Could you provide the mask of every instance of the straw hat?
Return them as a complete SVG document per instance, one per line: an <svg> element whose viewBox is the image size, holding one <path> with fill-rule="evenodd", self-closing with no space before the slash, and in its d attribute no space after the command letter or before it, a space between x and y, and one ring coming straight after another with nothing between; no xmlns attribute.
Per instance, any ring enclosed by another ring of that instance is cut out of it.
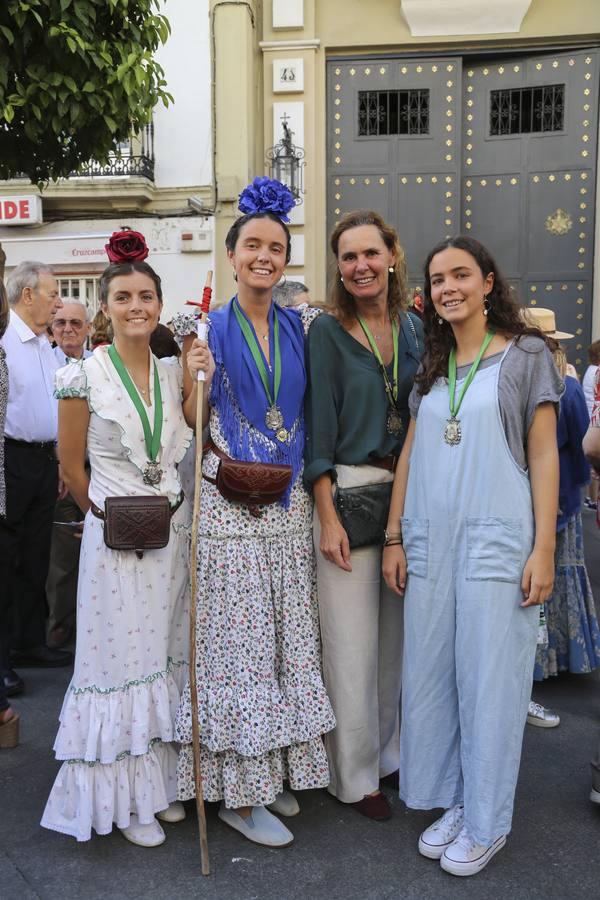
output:
<svg viewBox="0 0 600 900"><path fill-rule="evenodd" d="M556 320L554 310L537 307L528 307L523 310L523 316L526 322L531 325L540 329L544 334L557 340L561 340L573 338L574 334L558 331L556 328Z"/></svg>

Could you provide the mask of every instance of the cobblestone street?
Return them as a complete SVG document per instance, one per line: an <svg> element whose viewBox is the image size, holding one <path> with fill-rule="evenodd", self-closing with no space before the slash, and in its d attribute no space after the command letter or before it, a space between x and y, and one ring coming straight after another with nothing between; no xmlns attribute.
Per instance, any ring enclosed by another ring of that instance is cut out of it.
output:
<svg viewBox="0 0 600 900"><path fill-rule="evenodd" d="M534 688L535 699L560 713L561 727L551 730L527 727L513 830L505 848L480 876L459 880L443 872L436 863L425 859L416 852L419 832L433 819L430 813L408 812L397 798L393 800L394 816L387 824L368 821L319 790L299 796L303 813L291 823L296 841L290 849L266 851L251 844L219 822L214 803L207 808L212 875L201 877L194 807L188 804L188 819L180 825L166 825L167 843L154 850L139 849L126 842L117 831L83 844L40 828L39 821L57 767L51 751L61 702L70 674L68 670L23 670L28 692L15 703L22 715L22 743L18 749L0 755L0 899L5 900L117 898L121 900L201 897L217 900L349 898L425 900L455 897L511 899L553 897L565 900L597 896L600 877L600 807L589 803L590 777L589 763L600 728L600 676L565 675ZM600 541L591 512L584 512L588 562L597 602L600 595Z"/></svg>

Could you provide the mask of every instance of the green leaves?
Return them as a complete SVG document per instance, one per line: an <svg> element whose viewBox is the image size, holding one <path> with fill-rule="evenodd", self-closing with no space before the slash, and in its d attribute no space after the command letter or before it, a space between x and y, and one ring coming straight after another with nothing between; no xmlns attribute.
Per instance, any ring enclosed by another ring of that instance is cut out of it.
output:
<svg viewBox="0 0 600 900"><path fill-rule="evenodd" d="M0 0L0 180L25 172L36 184L64 176L89 159L105 159L114 149L115 143L138 131L151 120L153 108L159 103L168 104L172 99L166 88L163 69L152 59L156 50L170 35L169 23L159 11L158 0Z"/></svg>

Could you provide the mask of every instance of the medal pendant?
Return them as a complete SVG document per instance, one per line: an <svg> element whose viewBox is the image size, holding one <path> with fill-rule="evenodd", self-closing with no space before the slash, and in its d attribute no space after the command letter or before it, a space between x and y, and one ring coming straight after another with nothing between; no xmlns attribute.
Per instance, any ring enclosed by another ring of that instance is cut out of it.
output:
<svg viewBox="0 0 600 900"><path fill-rule="evenodd" d="M460 421L454 417L451 417L447 422L444 431L444 440L449 445L458 445L461 441L462 435Z"/></svg>
<svg viewBox="0 0 600 900"><path fill-rule="evenodd" d="M283 416L280 409L276 405L272 405L267 411L265 417L265 423L268 428L276 432L283 428L284 422Z"/></svg>
<svg viewBox="0 0 600 900"><path fill-rule="evenodd" d="M289 436L289 431L284 427L282 427L277 430L276 435L277 440L281 442L286 442Z"/></svg>
<svg viewBox="0 0 600 900"><path fill-rule="evenodd" d="M404 428L402 420L400 416L396 410L392 408L389 410L387 418L386 427L388 433L394 436L398 436L403 432Z"/></svg>
<svg viewBox="0 0 600 900"><path fill-rule="evenodd" d="M163 474L163 470L160 467L159 463L155 461L148 461L142 471L143 478L143 482L148 485L155 486L159 485Z"/></svg>

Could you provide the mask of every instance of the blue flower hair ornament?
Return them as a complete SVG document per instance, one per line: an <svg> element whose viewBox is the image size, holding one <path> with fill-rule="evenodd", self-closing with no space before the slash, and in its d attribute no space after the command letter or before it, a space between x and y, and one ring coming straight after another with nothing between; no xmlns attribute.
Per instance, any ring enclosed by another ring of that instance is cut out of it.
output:
<svg viewBox="0 0 600 900"><path fill-rule="evenodd" d="M296 202L295 198L288 186L278 181L265 176L258 176L240 193L238 208L244 214L251 214L263 212L271 212L285 222L289 222L288 214Z"/></svg>

